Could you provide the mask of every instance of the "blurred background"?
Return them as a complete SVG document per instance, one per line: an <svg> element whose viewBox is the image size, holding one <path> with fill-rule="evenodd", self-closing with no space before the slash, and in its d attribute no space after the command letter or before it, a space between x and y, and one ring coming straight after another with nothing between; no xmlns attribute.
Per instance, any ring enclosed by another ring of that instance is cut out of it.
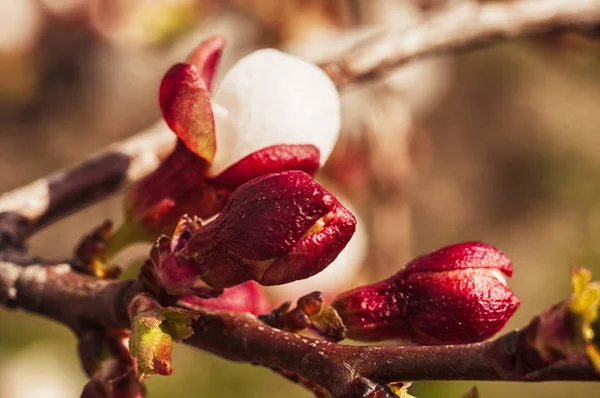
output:
<svg viewBox="0 0 600 398"><path fill-rule="evenodd" d="M569 294L569 268L572 263L590 268L600 278L600 111L600 42L579 33L562 32L453 56L414 62L375 82L345 87L342 92L344 122L341 139L319 179L355 210L363 227L350 249L340 257L334 277L321 276L325 294L392 274L412 257L458 241L481 240L500 248L514 261L515 274L510 284L523 303L506 329L525 325L533 315ZM0 0L0 191L6 191L79 161L110 143L149 127L158 119L157 88L163 73L209 35L220 34L228 40L218 78L240 57L259 47L276 47L315 62L333 59L361 38L384 26L409 27L449 1L441 0ZM86 380L77 360L75 338L64 327L32 315L0 309L0 398L78 397ZM151 378L147 384L150 397L311 397L309 393L268 370L249 365L232 363L181 345L175 348L174 376ZM519 384L515 383L417 382L409 391L420 398L459 397L476 383L482 397L593 396L598 386L584 383ZM81 236L106 218L121 220L121 199L117 196L66 219L33 237L31 251L51 259L68 257ZM303 285L271 292L274 304L313 290Z"/></svg>

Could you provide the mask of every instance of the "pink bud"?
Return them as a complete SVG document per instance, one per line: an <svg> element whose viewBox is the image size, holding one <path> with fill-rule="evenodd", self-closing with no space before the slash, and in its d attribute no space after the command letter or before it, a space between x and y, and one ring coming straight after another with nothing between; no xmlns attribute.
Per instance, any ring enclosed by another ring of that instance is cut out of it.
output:
<svg viewBox="0 0 600 398"><path fill-rule="evenodd" d="M372 341L391 339L407 340L419 344L461 344L482 341L492 336L504 326L519 306L519 300L506 285L503 275L512 276L512 264L499 250L487 244L476 242L468 242L445 247L413 260L401 271L389 278L374 284L353 289L338 296L332 305L339 313L348 329L348 337L359 340Z"/></svg>

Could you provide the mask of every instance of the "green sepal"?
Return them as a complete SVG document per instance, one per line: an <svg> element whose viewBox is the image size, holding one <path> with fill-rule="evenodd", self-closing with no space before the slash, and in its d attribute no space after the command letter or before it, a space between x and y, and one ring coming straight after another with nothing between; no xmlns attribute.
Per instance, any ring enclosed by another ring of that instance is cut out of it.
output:
<svg viewBox="0 0 600 398"><path fill-rule="evenodd" d="M130 353L137 360L138 376L142 380L154 374L167 375L172 374L171 359L173 342L180 342L194 333L190 323L199 316L192 312L183 309L172 307L163 307L150 297L142 293L134 299L130 305L131 335L129 342Z"/></svg>

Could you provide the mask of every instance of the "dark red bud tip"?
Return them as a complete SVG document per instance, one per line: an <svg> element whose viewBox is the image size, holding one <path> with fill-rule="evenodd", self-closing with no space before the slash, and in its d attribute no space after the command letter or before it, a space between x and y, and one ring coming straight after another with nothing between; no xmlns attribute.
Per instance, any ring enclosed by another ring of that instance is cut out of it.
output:
<svg viewBox="0 0 600 398"><path fill-rule="evenodd" d="M319 167L320 151L313 145L282 144L267 147L252 153L237 162L212 179L212 182L216 185L233 189L253 179L267 174L291 170L300 170L310 175L314 175Z"/></svg>
<svg viewBox="0 0 600 398"><path fill-rule="evenodd" d="M483 269L497 269L511 278L513 271L511 261L499 250L492 246L481 242L466 242L447 246L430 253L416 258L407 264L402 271L408 274L415 272L434 272L456 270L472 268Z"/></svg>
<svg viewBox="0 0 600 398"><path fill-rule="evenodd" d="M224 38L220 36L212 36L201 43L190 53L186 60L187 63L195 66L200 73L202 79L209 92L211 89L214 78L221 56L222 51L225 46L226 42Z"/></svg>
<svg viewBox="0 0 600 398"><path fill-rule="evenodd" d="M159 92L159 103L164 118L170 128L185 144L190 151L209 162L214 158L216 143L214 128L214 119L211 105L210 94L198 70L195 66L185 63L177 63L164 75Z"/></svg>
<svg viewBox="0 0 600 398"><path fill-rule="evenodd" d="M335 259L348 242L354 232L356 221L353 215L330 193L307 174L300 171L288 171L259 177L235 190L219 217L197 233L190 241L189 250L191 256L202 257L210 269L203 279L214 287L227 287L252 278L264 285L284 284L295 280L307 278L319 272Z"/></svg>
<svg viewBox="0 0 600 398"><path fill-rule="evenodd" d="M519 300L507 286L499 270L509 275L512 270L510 263L496 248L480 243L465 243L447 247L413 260L406 269L383 281L349 291L338 296L332 305L338 311L348 330L348 337L360 340L372 341L392 339L408 340L418 344L465 344L485 340L499 331L519 307Z"/></svg>

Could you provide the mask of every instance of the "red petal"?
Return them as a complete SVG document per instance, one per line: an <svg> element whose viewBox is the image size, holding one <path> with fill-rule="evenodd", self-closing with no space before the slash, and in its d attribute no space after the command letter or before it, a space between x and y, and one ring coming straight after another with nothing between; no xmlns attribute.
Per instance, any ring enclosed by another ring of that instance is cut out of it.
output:
<svg viewBox="0 0 600 398"><path fill-rule="evenodd" d="M205 40L192 51L187 58L186 62L196 67L199 72L204 83L208 90L211 91L213 81L221 56L221 54L226 43L224 38L216 35Z"/></svg>
<svg viewBox="0 0 600 398"><path fill-rule="evenodd" d="M247 260L262 261L286 255L311 227L322 217L341 205L332 195L306 173L299 171L287 171L257 178L239 187L231 196L219 219L215 220L220 222L218 238L232 253Z"/></svg>
<svg viewBox="0 0 600 398"><path fill-rule="evenodd" d="M320 152L314 145L282 144L267 147L248 155L231 166L211 180L214 184L232 189L262 175L290 170L300 170L310 175L314 175L319 167Z"/></svg>
<svg viewBox="0 0 600 398"><path fill-rule="evenodd" d="M310 277L320 272L333 262L349 241L355 231L356 221L351 212L340 205L331 215L331 220L325 225L321 231L304 237L294 246L293 250L283 257L276 260L264 273L260 279L260 283L266 286L283 284Z"/></svg>
<svg viewBox="0 0 600 398"><path fill-rule="evenodd" d="M159 100L162 113L168 125L183 142L190 151L209 162L214 158L216 143L214 127L214 119L211 106L210 94L196 67L190 64L180 63L173 66L164 76L160 87Z"/></svg>
<svg viewBox="0 0 600 398"><path fill-rule="evenodd" d="M433 272L457 270L471 268L487 269L491 268L500 270L509 277L512 276L513 271L511 262L501 251L490 245L480 242L465 242L444 247L428 254L418 257L409 262L401 272L405 274L411 274L415 272Z"/></svg>

